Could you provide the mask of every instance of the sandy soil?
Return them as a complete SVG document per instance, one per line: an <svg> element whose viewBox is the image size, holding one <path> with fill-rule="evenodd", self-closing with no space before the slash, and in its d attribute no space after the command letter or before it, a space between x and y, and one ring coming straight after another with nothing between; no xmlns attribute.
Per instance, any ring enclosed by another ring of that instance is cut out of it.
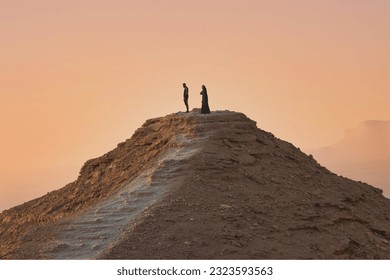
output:
<svg viewBox="0 0 390 280"><path fill-rule="evenodd" d="M78 180L57 191L4 212L0 214L0 258L39 258L166 259L325 259L364 259L390 259L390 200L384 197L380 190L361 182L357 182L333 174L291 144L276 138L270 133L258 129L255 123L242 114L228 111L214 112L209 115L201 115L197 109L189 113L179 113L147 121L132 137L104 156L87 162L82 169Z"/></svg>

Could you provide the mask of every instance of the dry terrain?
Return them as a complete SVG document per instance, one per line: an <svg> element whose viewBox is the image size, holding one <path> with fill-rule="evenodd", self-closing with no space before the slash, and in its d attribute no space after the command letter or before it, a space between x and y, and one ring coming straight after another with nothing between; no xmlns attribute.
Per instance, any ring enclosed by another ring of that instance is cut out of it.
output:
<svg viewBox="0 0 390 280"><path fill-rule="evenodd" d="M113 150L99 158L88 161L81 170L79 178L65 187L6 211L0 213L0 258L13 259L265 259L390 259L390 200L384 197L381 190L366 184L335 175L295 147L258 128L254 122L241 113L225 111L213 112L209 115L202 115L196 109L189 113L179 113L149 120L130 138Z"/></svg>

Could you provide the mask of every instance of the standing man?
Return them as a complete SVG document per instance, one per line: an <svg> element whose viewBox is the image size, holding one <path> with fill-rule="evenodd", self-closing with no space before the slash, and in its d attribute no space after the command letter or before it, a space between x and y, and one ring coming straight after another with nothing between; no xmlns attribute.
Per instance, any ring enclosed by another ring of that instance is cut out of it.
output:
<svg viewBox="0 0 390 280"><path fill-rule="evenodd" d="M189 96L188 91L188 86L187 88L186 83L183 83L184 93L183 95L184 99L184 103L186 107L187 111L186 110L187 114L189 111L188 100Z"/></svg>

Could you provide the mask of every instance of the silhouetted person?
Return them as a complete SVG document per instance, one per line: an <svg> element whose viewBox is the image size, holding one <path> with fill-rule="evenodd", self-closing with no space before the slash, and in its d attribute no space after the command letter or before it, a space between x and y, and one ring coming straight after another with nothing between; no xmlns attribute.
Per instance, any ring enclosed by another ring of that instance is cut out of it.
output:
<svg viewBox="0 0 390 280"><path fill-rule="evenodd" d="M188 90L189 92L187 85L186 87L186 83L183 83L184 93L183 95L184 99L184 103L186 107L187 111L185 112L189 112L189 108L188 101L189 97Z"/></svg>
<svg viewBox="0 0 390 280"><path fill-rule="evenodd" d="M200 94L202 95L202 102L201 113L204 114L210 114L210 111L208 103L208 98L206 86L202 85L202 90Z"/></svg>

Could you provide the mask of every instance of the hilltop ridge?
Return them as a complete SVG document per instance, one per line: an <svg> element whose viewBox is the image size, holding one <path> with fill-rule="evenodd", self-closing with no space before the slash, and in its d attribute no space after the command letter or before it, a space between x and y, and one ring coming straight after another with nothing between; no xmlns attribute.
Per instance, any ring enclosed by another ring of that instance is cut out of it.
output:
<svg viewBox="0 0 390 280"><path fill-rule="evenodd" d="M181 259L219 259L224 258L297 259L379 258L386 259L390 257L390 201L383 196L381 190L334 174L292 145L258 128L254 122L241 113L220 110L209 115L201 115L197 109L187 113L177 113L149 120L129 139L101 157L86 162L77 180L58 190L39 198L2 212L0 216L0 258L87 259L93 258L148 259L174 258Z"/></svg>

